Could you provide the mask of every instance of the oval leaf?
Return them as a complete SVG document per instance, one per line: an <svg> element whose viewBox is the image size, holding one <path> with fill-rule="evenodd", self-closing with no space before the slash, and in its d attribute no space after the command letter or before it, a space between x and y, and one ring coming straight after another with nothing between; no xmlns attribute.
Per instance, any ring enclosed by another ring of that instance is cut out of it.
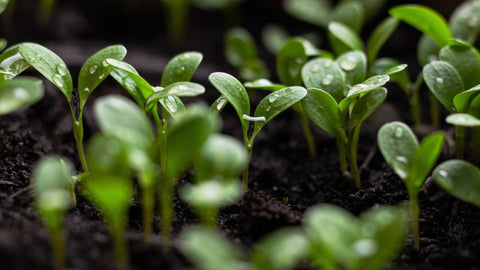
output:
<svg viewBox="0 0 480 270"><path fill-rule="evenodd" d="M337 22L330 22L328 25L329 35L332 35L334 37L350 50L356 50L363 51L363 44L361 38L351 29L347 26L341 23ZM337 54L343 53L342 51L336 50Z"/></svg>
<svg viewBox="0 0 480 270"><path fill-rule="evenodd" d="M388 39L393 33L399 25L399 20L394 17L388 17L381 22L374 30L370 36L367 43L367 50L366 48L368 61L370 65L375 61L380 50Z"/></svg>
<svg viewBox="0 0 480 270"><path fill-rule="evenodd" d="M338 102L344 97L345 83L345 76L337 63L330 59L324 58L316 58L307 62L302 69L302 77L304 85L308 88L316 88L321 89L327 92Z"/></svg>
<svg viewBox="0 0 480 270"><path fill-rule="evenodd" d="M366 94L360 97L358 101L355 104L351 112L350 117L348 121L348 125L349 129L352 129L359 125L366 119L383 103L387 96L387 90L384 88L377 88Z"/></svg>
<svg viewBox="0 0 480 270"><path fill-rule="evenodd" d="M292 86L298 86L302 85L302 68L307 60L307 56L304 44L300 39L294 38L288 41L285 44L277 55L276 62L277 74L281 83L285 85Z"/></svg>
<svg viewBox="0 0 480 270"><path fill-rule="evenodd" d="M450 17L449 22L449 26L453 37L463 40L471 44L476 40L478 33L480 29L480 20L478 16L480 13L480 2L476 1L466 1L455 9Z"/></svg>
<svg viewBox="0 0 480 270"><path fill-rule="evenodd" d="M427 65L423 69L423 73L425 82L430 90L439 101L448 111L453 112L457 109L454 106L453 100L455 96L464 90L464 86L461 77L454 67L447 62L439 61L434 61Z"/></svg>
<svg viewBox="0 0 480 270"><path fill-rule="evenodd" d="M346 80L346 84L353 85L360 83L365 80L367 73L367 62L366 55L361 51L350 51L339 56L336 61L345 74Z"/></svg>
<svg viewBox="0 0 480 270"><path fill-rule="evenodd" d="M409 177L411 183L409 183L416 191L421 187L434 166L436 161L440 155L445 138L444 134L440 132L436 132L438 133L431 134L422 140L414 156L409 162L408 170L410 174Z"/></svg>
<svg viewBox="0 0 480 270"><path fill-rule="evenodd" d="M0 85L0 115L6 114L20 109L25 108L37 102L43 97L44 93L42 81L37 79L25 77L18 77L14 79L6 81Z"/></svg>
<svg viewBox="0 0 480 270"><path fill-rule="evenodd" d="M213 207L215 208L222 207L233 204L241 198L242 192L242 187L240 181L228 181L208 180L195 185L189 185L185 186L181 189L180 194L181 198L191 204L197 207Z"/></svg>
<svg viewBox="0 0 480 270"><path fill-rule="evenodd" d="M175 56L169 61L163 72L161 82L161 86L164 87L176 82L186 81L190 81L193 75L197 68L200 64L203 58L202 54L198 52L185 52Z"/></svg>
<svg viewBox="0 0 480 270"><path fill-rule="evenodd" d="M456 43L458 44L447 46L441 49L439 54L440 60L447 62L453 66L457 71L461 77L463 82L464 88L467 89L472 87L480 83L480 77L477 75L480 74L480 61L473 47L467 44Z"/></svg>
<svg viewBox="0 0 480 270"><path fill-rule="evenodd" d="M205 88L201 85L196 83L188 82L177 82L171 84L164 88L158 91L156 91L148 97L145 103L145 111L151 111L155 105L159 102L160 99L165 98L169 96L175 96L179 97L183 96L190 97L196 96L205 93Z"/></svg>
<svg viewBox="0 0 480 270"><path fill-rule="evenodd" d="M252 36L246 29L240 27L236 27L231 29L226 33L225 38L225 57L228 62L234 66L239 67L245 62L250 59L254 59L257 55L257 51L256 47L255 42Z"/></svg>
<svg viewBox="0 0 480 270"><path fill-rule="evenodd" d="M456 113L448 116L447 115L446 122L448 123L456 126L473 127L479 127L480 125L480 119L476 118L476 117L469 114L463 113Z"/></svg>
<svg viewBox="0 0 480 270"><path fill-rule="evenodd" d="M351 28L354 32L359 33L362 28L365 18L365 11L363 6L360 2L354 1L349 1L345 2L341 2L333 8L331 16L331 20L334 21L339 22Z"/></svg>

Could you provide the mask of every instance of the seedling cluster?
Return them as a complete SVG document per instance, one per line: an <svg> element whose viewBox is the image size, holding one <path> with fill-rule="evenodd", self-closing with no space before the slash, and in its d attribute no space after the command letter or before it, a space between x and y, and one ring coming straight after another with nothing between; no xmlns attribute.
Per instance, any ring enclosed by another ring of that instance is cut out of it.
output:
<svg viewBox="0 0 480 270"><path fill-rule="evenodd" d="M480 25L480 21L467 21L472 12L480 16L480 1L467 1L454 12L449 23L434 10L420 5L402 5L390 9L390 16L378 24L364 44L359 34L363 28L382 8L386 1L342 1L334 7L329 1L297 0L285 2L284 8L293 15L326 30L331 50L321 49L304 36L264 38L283 42L270 47L276 54L276 71L270 73L259 56L253 36L243 28L234 28L225 35L225 59L238 69L238 77L221 71L209 73L207 86L191 81L204 58L201 52L189 51L176 54L164 68L159 85L150 84L126 59L127 48L122 45L112 45L98 51L85 61L79 72L76 87L66 63L53 51L39 43L23 42L4 49L0 56L0 116L27 107L43 98L43 85L40 79L18 75L30 67L59 89L66 99L71 113L75 141L81 168L76 168L64 157L48 156L38 161L32 173L35 206L50 234L55 270L65 269L65 240L63 234L63 216L76 206L76 197L83 196L99 209L110 231L114 253L120 269L129 269L129 250L124 233L128 226L129 208L136 195L141 197L143 240L147 246L158 227L165 253L172 249L172 226L175 215L174 198L176 194L194 210L201 224L182 229L179 247L196 269L293 269L304 262L317 269L383 269L400 251L407 236L407 220L411 223L414 248L421 248L419 192L428 177L452 195L480 207L480 97L480 56L474 44ZM420 113L422 85L431 92L431 127L440 127L438 117L443 111L435 105L440 103L448 113L445 122L455 126L455 160L445 143L448 134L442 131L432 132L419 141L409 125L397 121L384 124L377 132L378 147L385 161L406 185L409 203L408 211L400 206L376 206L357 217L340 207L323 203L309 207L303 215L303 223L291 228L283 228L269 234L255 244L248 254L220 232L217 226L221 209L233 204L242 205L242 195L248 191L250 166L255 140L266 124L290 109L296 114L304 133L312 163L319 157L310 121L326 132L336 144L338 152L339 178L348 178L360 190L362 182L358 162L358 149L362 125L383 104L392 82L407 93L412 115L412 127L424 124ZM419 43L418 61L422 66L422 71L412 83L405 63L389 57L378 57L382 48L402 21L424 33ZM170 12L170 40L180 42L188 9L193 2L204 8L226 8L241 1L162 1ZM92 106L98 130L84 145L83 117L89 96L110 75L129 95L108 95L96 98ZM221 133L221 117L226 106L232 106L241 128L241 141ZM213 103L185 103L184 98L200 96L209 88L217 89L219 96ZM472 153L464 153L468 133L472 140ZM55 1L43 1L44 8L51 8ZM253 102L253 95L264 95L257 104ZM0 1L0 11L4 9L8 1ZM276 73L276 83L268 77ZM260 89L267 90L267 94L255 92ZM189 184L178 186L181 179ZM159 225L153 223L157 214ZM42 16L49 17L46 9Z"/></svg>

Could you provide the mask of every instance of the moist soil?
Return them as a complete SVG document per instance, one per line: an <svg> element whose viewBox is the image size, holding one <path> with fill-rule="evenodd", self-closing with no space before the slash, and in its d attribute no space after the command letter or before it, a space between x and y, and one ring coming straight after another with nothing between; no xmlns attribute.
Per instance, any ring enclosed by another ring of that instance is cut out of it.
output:
<svg viewBox="0 0 480 270"><path fill-rule="evenodd" d="M359 162L363 187L357 189L340 174L335 139L312 125L317 154L315 158L310 157L297 117L292 111L286 111L266 125L256 139L250 169L249 189L243 197L243 202L222 209L218 223L220 231L247 252L254 243L267 234L281 227L301 225L304 211L315 204L328 203L339 206L357 215L375 206L406 204L408 197L404 184L385 162L376 145L376 132L382 123L395 120L411 124L407 99L402 91L392 84L388 86L389 94L385 103L363 127L359 145ZM92 54L103 47L117 43L125 45L129 51L125 60L130 63L151 83L160 81L162 69L170 58L179 51L196 50L204 53L204 60L192 80L203 84L207 90L203 97L186 99L186 103L203 102L210 105L219 94L206 79L211 72L220 71L236 74L236 70L225 62L222 53L223 48L222 35L232 25L243 25L260 41L260 30L266 23L275 22L284 26L293 34L312 32L320 33L324 31L293 19L282 11L273 1L246 1L237 11L240 18L235 22L229 22L220 12L195 9L190 15L184 44L175 47L169 46L165 34L161 3L153 0L138 1L138 6L124 0L114 5L113 1L60 1L49 24L41 27L35 20L36 1L19 0L10 20L4 19L2 31L10 44L25 41L37 42L53 50L65 60L75 78L83 62ZM31 172L35 162L47 155L59 155L69 159L80 169L76 152L69 109L63 96L53 85L45 81L45 97L32 107L0 117L0 269L52 269L49 236L32 204ZM420 250L414 250L410 236L399 254L387 269L480 269L480 210L474 206L451 197L428 179L420 194ZM78 189L78 205L67 213L65 221L67 269L116 269L109 232L99 211L82 197ZM172 248L169 252L163 252L158 229L159 219L155 216L155 226L150 245L143 245L140 202L136 197L132 202L129 215L129 224L125 236L128 241L131 269L186 269L191 266L178 249L178 235L185 226L198 223L198 218L188 205L174 196L176 214L174 222ZM413 74L418 74L419 68L413 54L419 34L402 24L382 52L409 64ZM88 102L85 114L86 141L98 130L90 108L96 98L110 94L127 95L113 79L109 78L95 90ZM228 106L221 114L223 124L221 132L241 139L240 125L233 110ZM260 56L273 72L276 60L258 42ZM451 148L447 145L438 162L453 158ZM179 187L191 181L188 172L179 182ZM259 92L251 98L255 105L264 93ZM442 128L451 139L452 129L442 124ZM304 262L297 269L315 269ZM26 70L25 75L39 76L34 70ZM390 6L403 1L391 1ZM426 133L418 131L420 139ZM368 24L364 32L370 33Z"/></svg>

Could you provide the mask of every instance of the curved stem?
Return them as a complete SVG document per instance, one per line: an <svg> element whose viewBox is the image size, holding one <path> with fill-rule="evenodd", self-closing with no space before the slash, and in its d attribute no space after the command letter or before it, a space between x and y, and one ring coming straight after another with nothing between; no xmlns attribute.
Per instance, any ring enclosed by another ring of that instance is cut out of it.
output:
<svg viewBox="0 0 480 270"><path fill-rule="evenodd" d="M340 168L341 171L343 176L349 177L351 176L347 168L347 162L345 144L338 138L336 138L337 147L338 151L339 158Z"/></svg>
<svg viewBox="0 0 480 270"><path fill-rule="evenodd" d="M304 133L305 139L306 139L311 159L316 157L316 149L315 145L310 128L308 119L301 104L302 103L296 103L295 106L298 117Z"/></svg>
<svg viewBox="0 0 480 270"><path fill-rule="evenodd" d="M76 144L78 154L81 165L84 172L89 172L88 164L86 158L83 145L84 130L83 125L83 111L80 111L78 118L79 119L76 118L74 110L71 104L69 102L69 106L72 114L73 125L74 137Z"/></svg>
<svg viewBox="0 0 480 270"><path fill-rule="evenodd" d="M64 212L55 211L44 213L45 217L44 216L44 221L49 231L50 235L50 239L52 251L54 270L61 270L65 269L65 238L63 230L63 220Z"/></svg>
<svg viewBox="0 0 480 270"><path fill-rule="evenodd" d="M459 126L455 126L455 141L456 155L458 159L463 159L464 155L464 139L465 127Z"/></svg>
<svg viewBox="0 0 480 270"><path fill-rule="evenodd" d="M420 102L420 93L419 89L423 82L423 77L421 73L417 78L415 82L412 87L409 91L411 95L410 100L410 107L414 124L415 126L419 126L422 125L421 111Z"/></svg>
<svg viewBox="0 0 480 270"><path fill-rule="evenodd" d="M410 189L409 191L408 189L409 197L409 206L412 223L413 236L414 244L414 248L418 250L420 246L419 239L419 213L418 196L417 192L412 189Z"/></svg>
<svg viewBox="0 0 480 270"><path fill-rule="evenodd" d="M360 128L360 124L353 128L350 139L349 140L349 159L351 168L351 172L353 176L356 188L360 188L361 186L360 176L358 167L357 158L357 152L359 137Z"/></svg>
<svg viewBox="0 0 480 270"><path fill-rule="evenodd" d="M246 148L248 152L248 156L246 164L243 170L242 176L242 180L243 192L246 192L248 189L248 182L249 168L249 164L252 156L253 140L253 139L246 143Z"/></svg>

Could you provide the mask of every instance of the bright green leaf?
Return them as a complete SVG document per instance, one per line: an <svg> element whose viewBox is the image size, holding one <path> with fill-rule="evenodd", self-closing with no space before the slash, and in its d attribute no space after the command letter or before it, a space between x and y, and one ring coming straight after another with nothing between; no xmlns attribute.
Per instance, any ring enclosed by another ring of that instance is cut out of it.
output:
<svg viewBox="0 0 480 270"><path fill-rule="evenodd" d="M284 45L277 55L276 64L277 74L281 83L285 85L292 86L298 86L302 85L302 68L307 60L306 50L302 41L296 38L292 38Z"/></svg>
<svg viewBox="0 0 480 270"><path fill-rule="evenodd" d="M410 160L408 165L409 177L410 183L407 185L412 185L416 191L421 187L434 166L437 159L440 155L445 138L443 133L438 132L429 135L423 139L411 160Z"/></svg>
<svg viewBox="0 0 480 270"><path fill-rule="evenodd" d="M339 56L336 61L341 69L342 69L345 75L346 79L345 83L350 85L354 85L360 83L365 80L367 73L367 62L366 55L361 51L350 51Z"/></svg>
<svg viewBox="0 0 480 270"><path fill-rule="evenodd" d="M370 36L367 43L367 49L366 47L368 62L370 66L376 59L379 52L385 43L397 28L399 24L399 19L392 17L388 17L381 22L374 30Z"/></svg>
<svg viewBox="0 0 480 270"><path fill-rule="evenodd" d="M321 89L329 93L337 102L341 100L344 96L345 84L345 76L338 64L330 59L322 58L316 58L307 62L302 69L302 77L304 85L308 88L316 88Z"/></svg>
<svg viewBox="0 0 480 270"><path fill-rule="evenodd" d="M168 63L163 71L161 82L161 86L164 87L176 82L186 81L190 81L194 73L200 64L203 58L202 54L198 52L184 52L173 57Z"/></svg>
<svg viewBox="0 0 480 270"><path fill-rule="evenodd" d="M328 25L329 35L333 37L340 42L341 45L346 46L347 50L356 50L363 51L363 43L360 37L351 29L347 26L341 23L337 22L330 22ZM346 52L344 50L339 48L336 41L331 41L336 53L339 54Z"/></svg>

